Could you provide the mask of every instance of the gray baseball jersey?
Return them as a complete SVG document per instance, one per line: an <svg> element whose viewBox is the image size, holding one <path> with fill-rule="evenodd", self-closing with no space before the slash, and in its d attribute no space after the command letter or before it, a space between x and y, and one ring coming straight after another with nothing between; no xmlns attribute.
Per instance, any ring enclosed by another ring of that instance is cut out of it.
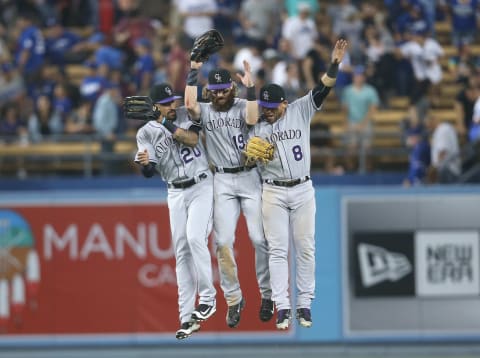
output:
<svg viewBox="0 0 480 358"><path fill-rule="evenodd" d="M205 149L201 141L193 148L185 145L173 139L172 134L162 125L155 121L151 121L138 130L136 138L138 150L135 157L135 161L138 162L138 154L146 149L149 154L149 161L156 163L156 169L160 174L163 180L167 182L178 181L191 178L200 173L209 170L208 162ZM176 126L187 130L193 125L198 125L190 120L186 108L182 106L177 109L177 118L174 122Z"/></svg>
<svg viewBox="0 0 480 358"><path fill-rule="evenodd" d="M289 104L284 116L272 124L264 120L259 121L250 131L249 136L258 136L267 140L275 146L274 159L265 165L259 165L260 174L264 180L287 180L301 178L310 175L311 160L310 153L310 123L315 111L321 110L314 103L311 90L309 93Z"/></svg>
<svg viewBox="0 0 480 358"><path fill-rule="evenodd" d="M245 120L246 112L246 99L235 98L233 106L226 112L218 112L214 110L211 103L199 103L201 112L200 121L204 131L209 158L212 164L218 167L225 167L229 168L243 166L244 164L244 157L242 152L245 148L248 131Z"/></svg>

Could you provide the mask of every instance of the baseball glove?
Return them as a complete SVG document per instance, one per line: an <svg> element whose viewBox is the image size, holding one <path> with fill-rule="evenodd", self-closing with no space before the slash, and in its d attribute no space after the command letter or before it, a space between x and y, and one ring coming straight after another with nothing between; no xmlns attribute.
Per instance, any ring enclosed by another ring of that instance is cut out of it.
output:
<svg viewBox="0 0 480 358"><path fill-rule="evenodd" d="M160 113L155 107L150 97L146 96L129 96L124 99L123 106L124 116L128 119L143 120L147 121L151 120L155 120L159 117Z"/></svg>
<svg viewBox="0 0 480 358"><path fill-rule="evenodd" d="M224 45L224 40L221 34L216 29L212 29L207 31L195 39L192 50L191 49L190 59L191 61L200 62L206 62L210 56L214 53L219 51Z"/></svg>
<svg viewBox="0 0 480 358"><path fill-rule="evenodd" d="M246 149L244 153L246 157L246 164L250 165L258 161L260 161L265 164L272 160L274 155L274 145L263 139L257 136L253 136L255 137L250 138L247 144Z"/></svg>

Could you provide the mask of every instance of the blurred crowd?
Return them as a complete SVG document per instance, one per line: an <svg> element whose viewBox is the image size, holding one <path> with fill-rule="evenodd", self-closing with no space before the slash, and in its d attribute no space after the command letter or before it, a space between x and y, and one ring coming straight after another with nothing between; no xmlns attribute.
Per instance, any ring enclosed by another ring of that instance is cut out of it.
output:
<svg viewBox="0 0 480 358"><path fill-rule="evenodd" d="M390 97L408 96L410 106L404 128L406 138L411 133L425 133L428 127L425 122L432 108L442 108L441 86L445 70L462 87L454 102L463 124L454 128L462 143L476 141L480 134L476 127L480 121L480 103L474 108L479 95L480 57L471 50L477 40L478 0L383 0L371 1L349 0L213 0L0 0L0 140L6 143L19 142L26 145L58 136L89 135L105 143L110 143L120 136L135 132L140 124L128 121L122 116L121 103L124 96L147 94L153 83L170 82L177 93L183 93L189 65L189 53L194 39L208 29L216 28L224 35L226 44L220 53L213 55L202 68L199 78L199 96L210 70L215 67L228 68L232 73L243 70L243 60L249 60L258 89L266 82L274 82L285 87L288 101L292 101L314 86L328 66L331 49L336 39L343 37L350 41L349 53L341 64L334 95L342 105L342 111L345 115L345 143L350 154L355 154L359 147L369 148L372 129L371 119L377 109L388 109ZM434 24L439 21L451 23L451 36L446 44L458 50L449 58L447 68L441 67L441 58L445 56L444 45L436 37ZM349 160L345 161L346 170L354 170L356 164Z"/></svg>

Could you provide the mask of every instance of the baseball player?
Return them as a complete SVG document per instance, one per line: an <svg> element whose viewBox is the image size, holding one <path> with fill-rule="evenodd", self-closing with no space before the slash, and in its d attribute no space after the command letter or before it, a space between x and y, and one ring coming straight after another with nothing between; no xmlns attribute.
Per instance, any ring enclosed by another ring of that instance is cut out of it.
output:
<svg viewBox="0 0 480 358"><path fill-rule="evenodd" d="M224 69L215 69L209 72L206 93L209 103L197 103L196 75L203 62L191 61L191 70L188 76L185 94L185 104L193 119L198 121L204 130L209 159L214 168L214 213L213 226L221 285L228 307L226 318L227 325L233 329L239 324L241 312L245 305L238 277L234 251L235 231L240 211L242 211L246 219L249 236L255 249L256 275L261 295L259 318L263 321L269 321L273 315L273 303L271 299L270 278L268 264L268 249L263 230L261 214L261 192L260 177L257 169L245 165L243 152L248 134L247 125L254 125L258 120L258 107L256 100L255 88L251 78L250 64L244 60L244 75L237 74L238 78L247 88L247 99L236 98L237 88L228 71Z"/></svg>
<svg viewBox="0 0 480 358"><path fill-rule="evenodd" d="M185 339L200 328L200 322L212 316L216 312L215 291L212 276L211 258L208 246L208 237L211 231L213 210L213 179L202 142L198 140L200 127L189 120L186 107L177 107L176 100L182 97L174 96L170 84L158 84L151 89L150 96L160 114L157 120L149 122L140 128L136 136L138 151L134 160L142 166L142 172L145 177L152 177L157 171L168 186L168 202L172 238L176 261L176 272L178 291L179 315L181 326L176 333L176 339ZM199 305L195 308L197 289L199 297Z"/></svg>
<svg viewBox="0 0 480 358"><path fill-rule="evenodd" d="M296 256L296 275L297 289L296 316L301 326L311 327L311 302L314 297L315 281L315 201L314 190L310 177L310 122L316 111L320 110L322 103L334 85L339 65L346 50L347 42L341 39L337 41L332 53L332 62L320 82L304 96L288 105L283 88L275 84L269 84L261 88L259 101L262 111L262 118L251 130L250 134L265 139L275 146L274 158L265 164L260 162L259 169L263 183L262 205L263 223L269 250L269 264L271 277L272 295L277 311L276 327L281 330L287 329L291 321L291 305L289 295L289 269L288 265L289 233L292 233Z"/></svg>

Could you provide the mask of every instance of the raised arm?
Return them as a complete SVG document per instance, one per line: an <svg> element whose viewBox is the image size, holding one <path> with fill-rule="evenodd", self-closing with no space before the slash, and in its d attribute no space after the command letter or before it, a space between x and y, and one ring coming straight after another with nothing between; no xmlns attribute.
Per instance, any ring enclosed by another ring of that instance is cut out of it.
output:
<svg viewBox="0 0 480 358"><path fill-rule="evenodd" d="M247 94L246 117L245 121L249 125L253 125L257 123L259 115L258 106L256 99L256 90L252 78L251 73L251 69L250 65L248 61L244 60L243 62L244 68L244 74L238 73L237 72L237 76L245 87L247 88Z"/></svg>
<svg viewBox="0 0 480 358"><path fill-rule="evenodd" d="M335 85L336 79L338 72L339 65L343 58L345 54L348 45L347 41L343 39L339 39L335 44L334 48L332 52L331 61L326 73L321 77L321 83L314 87L312 90L313 99L317 107L320 107L326 97L330 91Z"/></svg>
<svg viewBox="0 0 480 358"><path fill-rule="evenodd" d="M184 98L185 102L185 106L191 116L193 120L198 120L200 116L200 106L197 101L197 82L198 70L204 63L200 62L191 61L191 68L187 78L187 83L186 85Z"/></svg>

